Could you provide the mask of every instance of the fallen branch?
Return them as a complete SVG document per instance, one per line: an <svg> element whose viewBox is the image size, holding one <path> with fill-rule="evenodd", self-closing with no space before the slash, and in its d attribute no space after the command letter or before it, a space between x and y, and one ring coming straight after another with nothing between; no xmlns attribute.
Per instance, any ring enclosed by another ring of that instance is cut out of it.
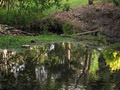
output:
<svg viewBox="0 0 120 90"><path fill-rule="evenodd" d="M81 33L78 33L74 35L64 35L64 34L60 36L67 37L76 37L82 35L93 33L99 32L99 30L94 30L96 31L89 31Z"/></svg>
<svg viewBox="0 0 120 90"><path fill-rule="evenodd" d="M23 34L31 36L35 35L33 34L35 33L30 33L25 31L19 30L10 30L10 32L15 33L21 34L21 35Z"/></svg>
<svg viewBox="0 0 120 90"><path fill-rule="evenodd" d="M81 33L76 34L76 36L84 35L87 34L99 32L99 30L94 30L96 31L89 31Z"/></svg>

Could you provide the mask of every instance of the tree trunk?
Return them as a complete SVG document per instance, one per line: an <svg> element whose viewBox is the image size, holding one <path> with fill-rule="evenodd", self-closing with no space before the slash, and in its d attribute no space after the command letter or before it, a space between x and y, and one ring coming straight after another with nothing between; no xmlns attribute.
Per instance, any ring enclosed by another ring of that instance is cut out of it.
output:
<svg viewBox="0 0 120 90"><path fill-rule="evenodd" d="M92 5L93 4L93 0L89 0L89 5Z"/></svg>

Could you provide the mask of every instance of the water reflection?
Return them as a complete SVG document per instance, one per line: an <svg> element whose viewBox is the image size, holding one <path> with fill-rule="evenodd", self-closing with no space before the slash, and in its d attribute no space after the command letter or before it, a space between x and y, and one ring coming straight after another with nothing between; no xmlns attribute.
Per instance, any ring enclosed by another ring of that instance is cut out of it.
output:
<svg viewBox="0 0 120 90"><path fill-rule="evenodd" d="M45 81L47 78L47 71L45 70L45 66L42 65L41 68L35 68L36 79L40 81Z"/></svg>
<svg viewBox="0 0 120 90"><path fill-rule="evenodd" d="M23 63L22 65L18 66L14 66L11 68L11 72L13 72L15 78L17 79L19 72L24 70L25 68L25 64Z"/></svg>
<svg viewBox="0 0 120 90"><path fill-rule="evenodd" d="M47 44L43 46L35 46L30 48L30 50L27 50L23 52L19 52L4 50L0 50L0 89L7 90L24 90L22 89L31 90L119 90L120 78L120 51L118 51L111 49L100 50L98 47L98 49L94 49L88 46L85 46L78 43L73 43L67 42L69 43L57 43Z"/></svg>

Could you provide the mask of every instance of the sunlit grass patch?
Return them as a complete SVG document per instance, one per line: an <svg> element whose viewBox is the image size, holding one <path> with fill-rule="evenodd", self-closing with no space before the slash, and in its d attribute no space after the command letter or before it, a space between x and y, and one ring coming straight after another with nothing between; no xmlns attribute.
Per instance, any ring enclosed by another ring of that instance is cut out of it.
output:
<svg viewBox="0 0 120 90"><path fill-rule="evenodd" d="M21 48L22 45L27 45L25 44L29 45L33 45L33 43L31 43L31 40L36 40L40 43L36 43L38 44L42 43L57 42L64 42L69 41L73 41L75 40L71 38L67 38L56 35L42 35L38 36L1 36L0 39L0 46L1 50L3 47L4 49L7 48ZM36 44L35 42L34 44Z"/></svg>

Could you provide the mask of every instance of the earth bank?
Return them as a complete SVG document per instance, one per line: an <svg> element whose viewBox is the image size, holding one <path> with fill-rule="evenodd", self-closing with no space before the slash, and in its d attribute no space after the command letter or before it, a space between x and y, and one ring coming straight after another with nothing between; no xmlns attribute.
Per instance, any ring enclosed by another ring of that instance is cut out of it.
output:
<svg viewBox="0 0 120 90"><path fill-rule="evenodd" d="M53 14L52 17L53 17L61 21L67 22L75 26L76 30L75 32L77 33L79 32L83 32L90 31L99 30L100 34L105 35L109 41L114 43L116 42L120 42L120 8L115 6L112 4L98 4L96 5L84 6L76 8L76 9L71 10L67 12L66 11L62 12L58 12Z"/></svg>

